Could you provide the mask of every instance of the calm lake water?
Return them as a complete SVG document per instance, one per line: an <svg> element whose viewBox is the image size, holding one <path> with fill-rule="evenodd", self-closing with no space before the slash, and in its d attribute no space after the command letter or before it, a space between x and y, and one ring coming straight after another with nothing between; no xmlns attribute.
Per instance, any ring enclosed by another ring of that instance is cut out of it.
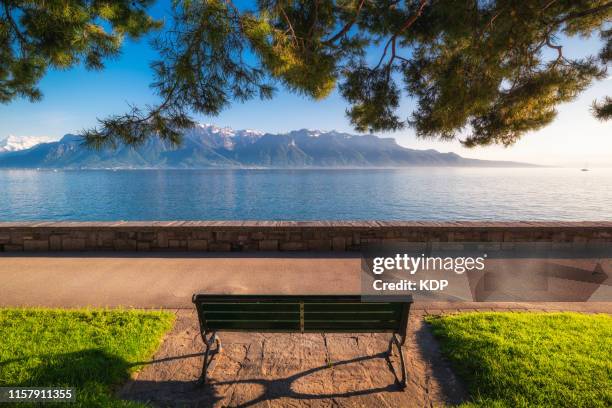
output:
<svg viewBox="0 0 612 408"><path fill-rule="evenodd" d="M0 170L0 221L29 220L328 220L612 220L612 169L594 169L586 173L575 169L412 168L397 170L215 170L189 171L178 170L108 171L58 171Z"/></svg>

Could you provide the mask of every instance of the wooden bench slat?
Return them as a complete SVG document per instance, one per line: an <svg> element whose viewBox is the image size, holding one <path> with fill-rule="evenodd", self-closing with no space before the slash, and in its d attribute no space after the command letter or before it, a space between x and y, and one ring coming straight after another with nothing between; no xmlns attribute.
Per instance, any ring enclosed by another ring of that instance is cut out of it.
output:
<svg viewBox="0 0 612 408"><path fill-rule="evenodd" d="M230 312L222 311L208 312L204 311L204 316L207 321L214 320L290 320L295 320L299 321L299 312L251 312L253 311L245 312Z"/></svg>
<svg viewBox="0 0 612 408"><path fill-rule="evenodd" d="M332 321L337 320L362 321L399 321L401 318L401 314L397 312L363 312L359 313L339 312L329 311L331 312L305 312L304 318L308 321L317 320L328 320Z"/></svg>
<svg viewBox="0 0 612 408"><path fill-rule="evenodd" d="M343 312L367 312L390 311L401 312L403 305L400 303L332 303L328 304L318 303L304 303L304 308L305 312L326 312L330 311Z"/></svg>
<svg viewBox="0 0 612 408"><path fill-rule="evenodd" d="M393 303L313 303L303 302L305 311L327 311L364 312L387 311L401 311L402 305ZM294 311L299 310L299 302L293 303L265 303L201 303L205 310L210 311Z"/></svg>
<svg viewBox="0 0 612 408"><path fill-rule="evenodd" d="M234 312L278 312L283 311L299 313L299 303L291 304L293 303L201 303L202 308L206 311Z"/></svg>

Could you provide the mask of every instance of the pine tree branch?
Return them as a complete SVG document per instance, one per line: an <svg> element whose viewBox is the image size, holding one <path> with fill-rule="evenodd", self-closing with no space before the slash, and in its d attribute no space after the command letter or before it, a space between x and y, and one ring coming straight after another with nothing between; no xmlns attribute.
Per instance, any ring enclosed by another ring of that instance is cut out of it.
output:
<svg viewBox="0 0 612 408"><path fill-rule="evenodd" d="M288 25L289 30L292 34L292 37L294 41L294 43L298 44L298 38L291 22L283 7L281 5L279 8L287 25Z"/></svg>
<svg viewBox="0 0 612 408"><path fill-rule="evenodd" d="M390 38L386 44L382 55L378 63L374 69L375 70L379 68L386 57L387 51L390 45L392 46L392 54L390 59L387 65L390 66L394 60L397 56L395 51L396 47L396 41L398 36L411 27L422 14L429 0L420 0L419 6L415 14L410 17L403 25L398 32L397 32Z"/></svg>
<svg viewBox="0 0 612 408"><path fill-rule="evenodd" d="M545 39L545 43L548 47L556 50L558 54L557 61L556 59L555 64L559 62L563 57L563 46L553 44L550 39L550 36L547 35Z"/></svg>
<svg viewBox="0 0 612 408"><path fill-rule="evenodd" d="M361 0L358 6L354 16L352 20L346 24L339 32L332 37L327 40L323 41L323 44L328 45L332 44L346 34L352 27L357 21L358 17L365 2L365 0Z"/></svg>
<svg viewBox="0 0 612 408"><path fill-rule="evenodd" d="M606 10L612 7L612 2L608 2L600 6L590 9L586 10L580 12L570 13L562 19L556 21L557 24L566 22L573 19L584 17L590 15L596 14Z"/></svg>
<svg viewBox="0 0 612 408"><path fill-rule="evenodd" d="M22 48L26 47L28 45L28 41L25 37L21 32L17 24L12 17L10 13L10 11L8 3L3 1L3 4L5 13L7 20L15 32L16 35L18 39L21 44Z"/></svg>

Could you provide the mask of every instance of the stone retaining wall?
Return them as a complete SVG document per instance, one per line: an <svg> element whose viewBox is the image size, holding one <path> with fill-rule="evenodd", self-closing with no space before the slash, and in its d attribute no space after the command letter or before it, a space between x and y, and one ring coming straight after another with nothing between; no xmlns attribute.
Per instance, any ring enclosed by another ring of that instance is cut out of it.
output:
<svg viewBox="0 0 612 408"><path fill-rule="evenodd" d="M0 223L0 251L10 252L15 251L298 251L359 250L370 244L397 242L510 242L533 241L558 242L612 242L612 222L382 222L376 221L354 222L279 222L271 221L249 222L78 222Z"/></svg>

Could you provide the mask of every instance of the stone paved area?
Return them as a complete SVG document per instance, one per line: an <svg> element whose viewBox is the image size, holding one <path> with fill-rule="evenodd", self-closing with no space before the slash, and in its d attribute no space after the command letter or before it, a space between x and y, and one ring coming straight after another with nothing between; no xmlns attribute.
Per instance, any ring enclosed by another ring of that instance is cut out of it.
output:
<svg viewBox="0 0 612 408"><path fill-rule="evenodd" d="M166 338L153 360L119 391L119 397L150 402L155 406L234 407L328 407L332 406L353 407L434 407L457 404L468 398L465 388L454 375L448 363L440 355L437 343L423 320L423 315L472 311L574 311L592 313L612 313L612 302L570 303L438 303L416 303L409 323L410 333L404 349L408 375L408 387L403 391L397 386L395 373L400 376L397 356L385 357L389 336L376 334L286 334L220 333L224 351L215 355L210 384L199 389L195 384L201 369L203 344L198 332L197 317L194 311L183 309L175 310L177 321L175 328Z"/></svg>
<svg viewBox="0 0 612 408"><path fill-rule="evenodd" d="M430 407L458 403L466 397L464 389L454 376L447 363L441 359L435 342L418 314L410 321L411 333L404 350L409 375L407 388L403 390L397 385L395 373L400 376L398 355L384 358L390 335L358 334L285 334L221 333L223 352L214 356L214 367L209 385L199 389L195 384L201 369L203 344L198 332L196 315L192 311L178 310L176 327L167 337L152 362L120 391L120 397L150 402L157 406L244 407L251 406L262 407L266 406L319 407L337 406L366 407Z"/></svg>

